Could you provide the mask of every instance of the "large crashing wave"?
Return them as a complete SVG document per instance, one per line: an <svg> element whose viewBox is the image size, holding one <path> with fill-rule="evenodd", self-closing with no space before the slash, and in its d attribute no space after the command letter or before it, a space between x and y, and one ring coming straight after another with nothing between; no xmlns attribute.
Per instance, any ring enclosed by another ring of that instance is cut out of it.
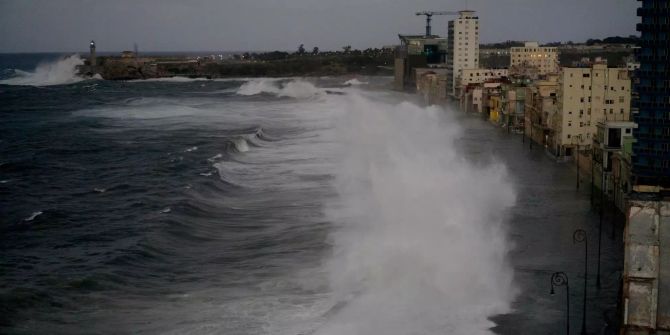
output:
<svg viewBox="0 0 670 335"><path fill-rule="evenodd" d="M62 85L75 83L86 79L77 75L77 71L76 67L85 63L77 54L51 62L39 64L33 72L28 71L14 70L15 76L4 80L0 80L0 84L11 85L41 86Z"/></svg>
<svg viewBox="0 0 670 335"><path fill-rule="evenodd" d="M466 160L456 148L461 129L454 120L446 120L444 111L437 108L423 108L407 103L396 105L374 101L354 94L339 101L333 108L344 110L344 117L337 130L338 142L343 144L335 171L335 186L340 196L326 210L328 217L339 226L332 235L333 255L327 266L334 297L333 308L327 314L328 321L316 331L317 335L355 334L359 335L394 334L489 334L493 324L488 318L494 315L509 312L514 293L512 269L506 260L509 244L505 233L503 213L515 203L516 197L503 165L477 166Z"/></svg>

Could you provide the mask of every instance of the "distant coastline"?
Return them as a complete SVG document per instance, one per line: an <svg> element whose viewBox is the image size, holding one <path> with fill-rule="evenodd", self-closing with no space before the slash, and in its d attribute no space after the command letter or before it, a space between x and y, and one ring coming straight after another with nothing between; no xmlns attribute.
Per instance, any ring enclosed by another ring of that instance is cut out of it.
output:
<svg viewBox="0 0 670 335"><path fill-rule="evenodd" d="M78 74L84 76L98 76L106 80L128 80L179 77L208 79L242 77L280 77L358 75L393 75L393 54L391 50L370 49L363 51L332 52L317 54L275 52L258 54L226 55L225 59L220 55L200 57L189 57L182 55L140 56L127 50L119 56L105 56L95 57L94 52L85 59L85 63L77 68Z"/></svg>

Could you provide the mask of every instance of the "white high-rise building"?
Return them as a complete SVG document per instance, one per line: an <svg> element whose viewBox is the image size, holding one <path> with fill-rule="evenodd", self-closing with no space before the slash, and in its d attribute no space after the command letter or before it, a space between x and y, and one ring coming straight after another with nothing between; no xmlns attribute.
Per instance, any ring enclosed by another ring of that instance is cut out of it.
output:
<svg viewBox="0 0 670 335"><path fill-rule="evenodd" d="M473 11L469 10L459 11L459 18L449 21L448 26L447 70L447 95L456 96L457 79L461 76L462 69L474 69L479 68L479 29L478 18Z"/></svg>

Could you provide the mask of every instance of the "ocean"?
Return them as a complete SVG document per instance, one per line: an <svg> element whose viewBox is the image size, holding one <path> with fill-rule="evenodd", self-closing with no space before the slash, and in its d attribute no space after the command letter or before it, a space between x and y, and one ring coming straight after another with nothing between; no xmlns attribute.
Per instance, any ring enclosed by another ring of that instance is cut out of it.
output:
<svg viewBox="0 0 670 335"><path fill-rule="evenodd" d="M588 190L574 191L574 171L553 162L539 149L530 152L517 135L510 135L474 115L466 115L447 107L425 106L416 96L390 91L392 77L242 78L213 80L180 78L114 82L76 77L74 67L82 62L78 55L0 55L0 334L530 334L564 330L564 299L548 295L551 272L566 271L578 282L584 251L571 243L572 230L584 227L594 242L597 218L589 208ZM621 242L604 239L603 289L590 295L589 329L601 329L616 308ZM581 289L574 283L573 300L579 303ZM575 332L581 309L573 307Z"/></svg>

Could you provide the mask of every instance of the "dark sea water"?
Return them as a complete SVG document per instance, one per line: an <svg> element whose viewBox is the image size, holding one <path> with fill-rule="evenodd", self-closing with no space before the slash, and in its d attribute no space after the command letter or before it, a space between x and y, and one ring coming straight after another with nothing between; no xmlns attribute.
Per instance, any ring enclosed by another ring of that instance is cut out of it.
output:
<svg viewBox="0 0 670 335"><path fill-rule="evenodd" d="M43 55L0 55L0 313L0 333L17 334L486 334L562 334L564 330L564 292L548 295L551 272L566 271L571 279L573 333L581 327L583 248L572 243L572 230L583 227L589 234L590 264L595 264L598 220L589 205L588 187L574 191L575 174L568 166L555 163L539 147L532 151L517 137L495 128L479 117L419 104L414 97L388 91L392 78L331 78L198 80L179 78L149 81L113 82L77 78L72 73L78 57ZM607 220L603 243L603 289L595 290L593 272L589 273L588 331L595 333L607 328L606 321L614 315L619 279L620 241L608 239L612 225Z"/></svg>

